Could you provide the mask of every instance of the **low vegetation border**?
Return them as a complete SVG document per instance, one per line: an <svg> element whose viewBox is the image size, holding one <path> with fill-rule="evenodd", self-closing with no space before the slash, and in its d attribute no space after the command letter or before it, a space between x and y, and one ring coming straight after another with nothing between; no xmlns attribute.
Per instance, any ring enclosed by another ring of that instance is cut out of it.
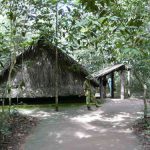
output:
<svg viewBox="0 0 150 150"><path fill-rule="evenodd" d="M144 118L142 118L137 120L133 126L135 134L140 138L138 139L142 142L143 148L143 150L150 150L150 117L145 120Z"/></svg>
<svg viewBox="0 0 150 150"><path fill-rule="evenodd" d="M30 132L33 127L36 126L37 122L38 122L37 118L32 117L19 114L19 113L16 112L9 115L8 113L0 113L0 150L20 150L21 145L23 144L26 137Z"/></svg>

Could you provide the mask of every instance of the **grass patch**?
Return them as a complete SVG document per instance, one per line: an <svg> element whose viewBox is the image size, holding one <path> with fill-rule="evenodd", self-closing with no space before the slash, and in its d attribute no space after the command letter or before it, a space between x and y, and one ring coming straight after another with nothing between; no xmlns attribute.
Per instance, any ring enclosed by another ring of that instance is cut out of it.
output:
<svg viewBox="0 0 150 150"><path fill-rule="evenodd" d="M15 105L11 106L11 110L16 109L22 109L20 108L24 109L28 109L41 108L49 108L54 109L55 108L55 104L32 104L34 105L29 104L31 105L25 104L21 105ZM64 108L71 108L83 106L86 104L84 103L76 103L72 104L70 103L66 103L64 104L60 104L57 106ZM5 111L8 110L9 106L4 106L4 109Z"/></svg>

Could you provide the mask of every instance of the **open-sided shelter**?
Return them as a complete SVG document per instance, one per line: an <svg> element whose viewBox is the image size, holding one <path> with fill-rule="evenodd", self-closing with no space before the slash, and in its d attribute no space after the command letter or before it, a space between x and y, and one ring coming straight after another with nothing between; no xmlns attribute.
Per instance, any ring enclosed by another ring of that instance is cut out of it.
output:
<svg viewBox="0 0 150 150"><path fill-rule="evenodd" d="M111 66L110 66L103 69L99 71L92 74L93 77L99 80L100 94L101 98L103 98L104 92L104 88L103 83L106 79L106 76L110 75L111 79L111 97L114 98L114 75L115 71L120 71L121 85L121 93L120 95L121 99L124 99L125 95L125 73L124 75L125 69L125 65L123 64L116 64Z"/></svg>

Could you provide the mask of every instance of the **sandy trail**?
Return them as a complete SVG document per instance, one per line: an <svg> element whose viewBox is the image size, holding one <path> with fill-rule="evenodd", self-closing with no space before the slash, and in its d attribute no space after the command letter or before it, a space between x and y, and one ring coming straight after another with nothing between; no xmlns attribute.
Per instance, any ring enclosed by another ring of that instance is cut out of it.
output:
<svg viewBox="0 0 150 150"><path fill-rule="evenodd" d="M131 126L138 117L141 117L142 112L143 104L141 100L121 100L115 99L113 100L109 100L98 109L93 106L93 111L88 111L85 106L77 106L68 108L64 108L58 113L46 108L31 111L29 114L41 118L41 120L37 127L32 131L31 135L27 138L26 142L23 146L23 150L142 150L141 146L137 137L133 133Z"/></svg>

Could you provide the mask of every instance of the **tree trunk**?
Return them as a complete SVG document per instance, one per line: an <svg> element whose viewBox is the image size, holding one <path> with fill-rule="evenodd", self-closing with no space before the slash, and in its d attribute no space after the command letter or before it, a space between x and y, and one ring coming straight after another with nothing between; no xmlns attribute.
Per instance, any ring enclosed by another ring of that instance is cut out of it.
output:
<svg viewBox="0 0 150 150"><path fill-rule="evenodd" d="M147 119L148 109L148 104L147 106L148 103L146 98L147 92L147 88L146 84L143 84L144 93L143 94L144 108L144 118Z"/></svg>
<svg viewBox="0 0 150 150"><path fill-rule="evenodd" d="M57 50L58 44L58 40L57 42L58 34L58 1L56 4L56 53L55 51L56 55L56 59L55 57L56 61L55 70L55 78L56 76L55 83L55 110L58 111L58 48Z"/></svg>
<svg viewBox="0 0 150 150"><path fill-rule="evenodd" d="M134 74L136 78L139 82L143 88L143 95L144 109L144 118L147 123L147 121L148 107L148 103L146 98L147 92L147 88L146 84L143 83L141 78L135 73L137 72L134 72Z"/></svg>
<svg viewBox="0 0 150 150"><path fill-rule="evenodd" d="M2 113L4 113L4 108L5 102L4 104L4 99L2 97L1 101L2 99Z"/></svg>
<svg viewBox="0 0 150 150"><path fill-rule="evenodd" d="M10 114L11 102L11 76L14 66L16 62L16 60L15 53L13 59L12 57L13 61L11 61L11 63L8 77L8 83L7 84L8 88L7 86L8 90L7 88L9 99L9 110L8 110Z"/></svg>
<svg viewBox="0 0 150 150"><path fill-rule="evenodd" d="M13 31L15 26L13 20L10 20L11 32L11 41L13 52L11 55L10 62L10 67L8 76L7 85L7 89L9 101L9 109L8 110L10 114L11 102L11 78L12 72L16 63L16 44L14 40L14 35Z"/></svg>

